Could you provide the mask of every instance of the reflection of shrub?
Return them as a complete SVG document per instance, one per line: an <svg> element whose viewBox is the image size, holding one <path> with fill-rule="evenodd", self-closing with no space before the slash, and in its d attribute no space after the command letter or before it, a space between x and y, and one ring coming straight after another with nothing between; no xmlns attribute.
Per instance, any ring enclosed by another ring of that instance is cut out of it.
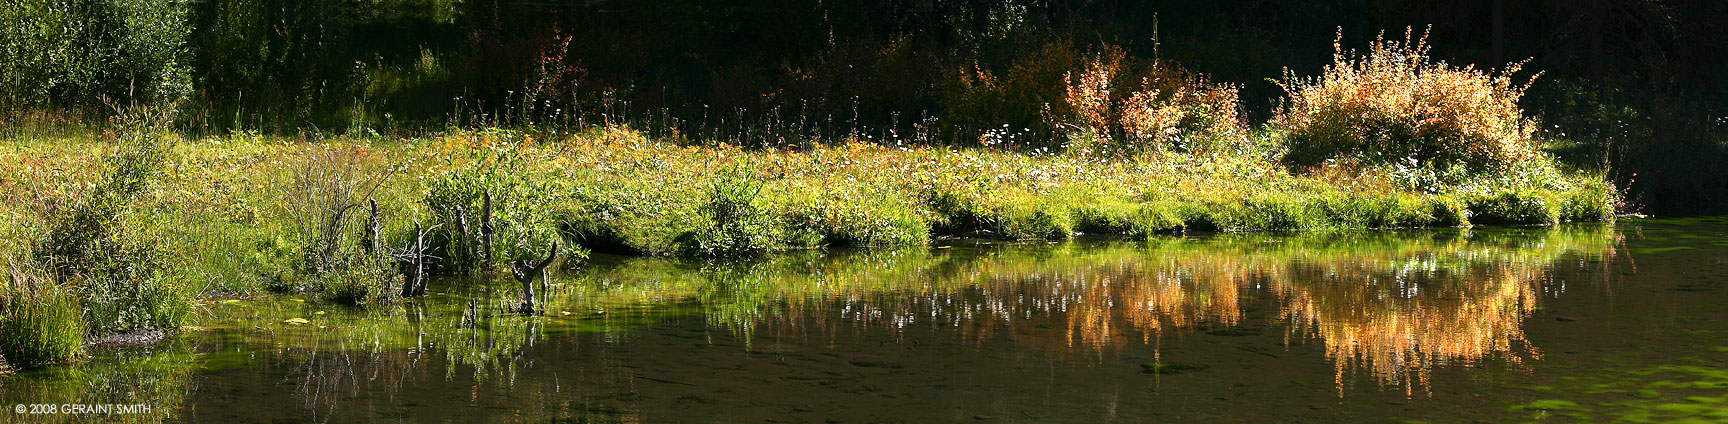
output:
<svg viewBox="0 0 1728 424"><path fill-rule="evenodd" d="M82 350L84 331L76 298L51 282L49 275L33 269L20 268L19 262L7 259L7 284L0 288L0 327L0 357L12 365L22 367L60 362L77 356Z"/></svg>
<svg viewBox="0 0 1728 424"><path fill-rule="evenodd" d="M1538 158L1530 138L1536 126L1532 120L1524 118L1517 103L1525 88L1513 85L1509 76L1520 69L1516 63L1498 75L1467 67L1458 68L1429 58L1425 38L1410 42L1408 34L1404 42L1377 39L1364 56L1337 50L1334 62L1317 78L1299 78L1288 74L1281 84L1289 95L1271 125L1285 133L1288 151L1284 158L1290 166L1310 167L1332 158L1356 158L1368 163L1393 164L1414 162L1441 170L1460 164L1479 170L1501 168L1510 163Z"/></svg>

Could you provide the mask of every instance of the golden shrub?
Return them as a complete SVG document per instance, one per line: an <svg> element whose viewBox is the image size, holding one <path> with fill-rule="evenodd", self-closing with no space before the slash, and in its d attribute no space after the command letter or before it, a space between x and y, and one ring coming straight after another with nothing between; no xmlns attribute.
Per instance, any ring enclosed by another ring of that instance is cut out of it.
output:
<svg viewBox="0 0 1728 424"><path fill-rule="evenodd" d="M1072 72L1065 76L1067 114L1050 117L1073 135L1088 134L1094 141L1114 150L1178 150L1192 152L1212 152L1245 147L1247 131L1238 114L1238 89L1229 85L1211 83L1204 77L1168 63L1156 61L1137 68L1120 48L1108 47L1088 61L1077 75Z"/></svg>
<svg viewBox="0 0 1728 424"><path fill-rule="evenodd" d="M1280 84L1288 93L1271 124L1285 133L1289 150L1284 159L1291 165L1309 167L1331 158L1350 157L1370 163L1423 163L1447 167L1460 164L1482 169L1534 158L1538 155L1531 138L1537 123L1523 116L1517 104L1527 85L1513 85L1510 75L1519 71L1522 63L1514 63L1500 73L1485 72L1471 66L1457 67L1430 58L1425 36L1412 41L1413 32L1407 32L1403 42L1377 37L1365 54L1347 53L1335 42L1334 62L1319 77L1298 78L1288 72Z"/></svg>

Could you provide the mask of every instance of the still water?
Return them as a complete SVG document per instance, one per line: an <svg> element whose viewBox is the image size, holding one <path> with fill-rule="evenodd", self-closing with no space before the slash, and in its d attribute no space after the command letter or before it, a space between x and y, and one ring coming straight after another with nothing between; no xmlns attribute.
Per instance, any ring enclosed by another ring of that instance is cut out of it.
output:
<svg viewBox="0 0 1728 424"><path fill-rule="evenodd" d="M546 317L530 318L498 313L514 282L453 278L432 283L434 295L382 310L354 310L294 297L217 300L200 306L194 329L150 348L103 348L79 365L0 377L0 404L147 404L147 414L91 416L0 415L3 421L77 420L240 422L1024 422L1202 422L1473 421L1728 420L1728 219L1629 220L1610 226L1331 233L1198 235L1139 242L1093 238L1058 244L958 241L907 249L792 253L731 262L602 257L553 279Z"/></svg>

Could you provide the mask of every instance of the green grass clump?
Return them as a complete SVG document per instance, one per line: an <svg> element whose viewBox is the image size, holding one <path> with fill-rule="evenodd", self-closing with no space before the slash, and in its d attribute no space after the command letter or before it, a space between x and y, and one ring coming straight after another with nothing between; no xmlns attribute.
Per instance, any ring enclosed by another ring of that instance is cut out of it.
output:
<svg viewBox="0 0 1728 424"><path fill-rule="evenodd" d="M1550 225L1560 222L1560 211L1551 197L1539 192L1526 190L1513 190L1496 194L1468 196L1466 201L1470 214L1470 222L1477 224L1502 225Z"/></svg>
<svg viewBox="0 0 1728 424"><path fill-rule="evenodd" d="M448 155L442 170L434 173L423 201L432 216L432 223L439 227L432 241L432 254L440 258L436 263L440 271L448 273L499 272L508 261L542 258L559 237L559 208L566 203L569 182L545 170L530 167L528 163L549 158L533 153L501 148L474 148ZM520 139L523 135L505 131L494 131L492 136L510 142ZM575 250L565 249L567 257Z"/></svg>
<svg viewBox="0 0 1728 424"><path fill-rule="evenodd" d="M770 203L778 212L785 226L787 242L794 246L848 246L852 247L917 245L928 242L930 226L910 201L902 197L870 191L857 186L841 187L814 187L802 184L786 184L773 194Z"/></svg>
<svg viewBox="0 0 1728 424"><path fill-rule="evenodd" d="M1571 222L1598 222L1609 221L1613 220L1615 192L1611 184L1603 180L1586 180L1571 189L1560 193L1560 220Z"/></svg>
<svg viewBox="0 0 1728 424"><path fill-rule="evenodd" d="M767 208L767 203L762 196L762 183L754 179L746 168L724 172L711 181L705 196L698 209L698 219L695 226L678 237L681 251L688 254L706 256L756 253L776 249L785 245L785 228Z"/></svg>
<svg viewBox="0 0 1728 424"><path fill-rule="evenodd" d="M1066 201L1057 196L1023 189L998 189L974 182L938 186L935 191L926 195L923 206L930 209L936 217L934 224L935 232L953 235L984 235L1017 240L1060 240L1072 237L1075 231L1074 214Z"/></svg>
<svg viewBox="0 0 1728 424"><path fill-rule="evenodd" d="M321 300L339 304L355 306L372 306L388 304L398 299L402 277L397 271L384 262L376 262L371 264L345 266L314 279L314 288Z"/></svg>
<svg viewBox="0 0 1728 424"><path fill-rule="evenodd" d="M1090 201L1076 203L1072 209L1072 216L1073 228L1076 232L1088 234L1129 234L1133 229L1135 217L1142 205L1121 199L1109 198L1096 198Z"/></svg>
<svg viewBox="0 0 1728 424"><path fill-rule="evenodd" d="M1178 233L1186 229L1186 220L1180 207L1168 203L1158 202L1147 202L1138 206L1129 217L1129 225L1123 233L1137 239L1146 239L1156 234Z"/></svg>
<svg viewBox="0 0 1728 424"><path fill-rule="evenodd" d="M77 357L83 350L84 330L80 307L75 295L54 284L48 274L29 268L20 268L19 263L8 260L6 287L0 287L0 328L0 359L15 367L30 367L63 362Z"/></svg>
<svg viewBox="0 0 1728 424"><path fill-rule="evenodd" d="M1066 201L1045 195L1029 195L1011 195L1010 200L991 210L984 221L986 226L1004 238L1020 240L1063 240L1071 237L1075 234L1073 218Z"/></svg>

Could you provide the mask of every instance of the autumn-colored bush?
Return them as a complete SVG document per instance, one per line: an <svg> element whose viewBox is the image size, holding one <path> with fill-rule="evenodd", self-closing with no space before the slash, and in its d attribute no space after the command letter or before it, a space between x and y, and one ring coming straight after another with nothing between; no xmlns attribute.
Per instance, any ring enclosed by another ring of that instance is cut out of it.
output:
<svg viewBox="0 0 1728 424"><path fill-rule="evenodd" d="M1018 54L1006 69L996 70L975 64L956 67L938 83L938 104L943 113L936 132L941 136L959 140L977 140L979 145L1013 147L1055 147L1048 144L1056 128L1045 117L1054 113L1066 115L1068 110L1064 101L1064 78L1079 62L1082 53L1071 43L1048 43L1030 54Z"/></svg>
<svg viewBox="0 0 1728 424"><path fill-rule="evenodd" d="M1232 85L1211 83L1204 77L1169 63L1157 61L1142 65L1129 58L1121 48L1107 47L1088 61L1080 72L1064 75L1066 110L1055 110L1048 118L1067 130L1071 139L1084 149L1117 151L1172 150L1194 153L1240 150L1247 146L1247 131L1238 114L1239 104L1238 89Z"/></svg>
<svg viewBox="0 0 1728 424"><path fill-rule="evenodd" d="M1479 70L1471 66L1456 67L1430 57L1425 35L1412 41L1412 31L1401 41L1376 38L1366 53L1346 52L1335 42L1334 64L1327 66L1320 76L1303 78L1287 73L1281 84L1288 94L1270 125L1284 134L1288 150L1283 158L1290 167L1307 168L1335 158L1348 158L1370 164L1404 164L1443 169L1461 165L1473 172L1504 169L1510 163L1540 158L1532 138L1537 123L1523 115L1517 103L1528 85L1514 85L1510 75L1518 72L1522 63L1515 63L1498 73Z"/></svg>

